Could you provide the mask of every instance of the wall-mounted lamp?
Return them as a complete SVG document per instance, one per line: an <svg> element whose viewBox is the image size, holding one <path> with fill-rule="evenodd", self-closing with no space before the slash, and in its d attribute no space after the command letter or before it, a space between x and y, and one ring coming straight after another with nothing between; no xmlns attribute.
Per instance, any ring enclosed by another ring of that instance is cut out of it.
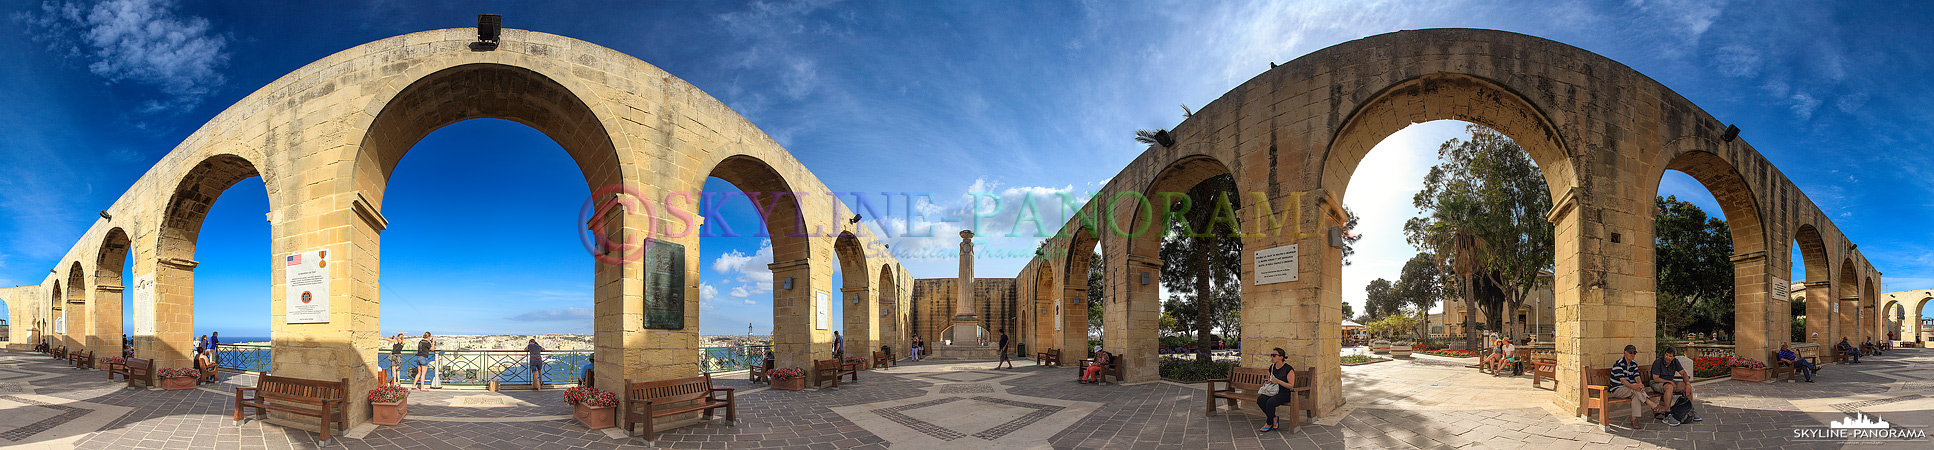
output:
<svg viewBox="0 0 1934 450"><path fill-rule="evenodd" d="M856 305L860 304L862 298L862 294L856 293L852 297L852 303Z"/></svg>
<svg viewBox="0 0 1934 450"><path fill-rule="evenodd" d="M1147 285L1151 283L1151 278L1149 273L1144 271L1145 272L1140 272L1140 284Z"/></svg>
<svg viewBox="0 0 1934 450"><path fill-rule="evenodd" d="M789 290L793 288L793 277L785 277L783 283L783 289Z"/></svg>
<svg viewBox="0 0 1934 450"><path fill-rule="evenodd" d="M112 217L107 211L103 210L99 213L99 214L101 218L111 221Z"/></svg>
<svg viewBox="0 0 1934 450"><path fill-rule="evenodd" d="M1332 226L1328 231L1328 241L1329 245L1335 248L1342 248L1345 246L1344 233L1340 227Z"/></svg>
<svg viewBox="0 0 1934 450"><path fill-rule="evenodd" d="M500 39L501 19L501 15L495 14L479 14L477 27L478 33L478 41L472 45L473 48L481 50L493 50L498 46Z"/></svg>
<svg viewBox="0 0 1934 450"><path fill-rule="evenodd" d="M1729 143L1733 141L1738 137L1740 130L1736 125L1729 125L1725 131L1721 138L1723 142Z"/></svg>

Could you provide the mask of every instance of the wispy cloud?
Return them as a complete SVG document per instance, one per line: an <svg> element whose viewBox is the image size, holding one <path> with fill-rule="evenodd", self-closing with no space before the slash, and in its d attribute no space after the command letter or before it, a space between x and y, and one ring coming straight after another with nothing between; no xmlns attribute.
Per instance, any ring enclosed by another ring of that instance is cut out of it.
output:
<svg viewBox="0 0 1934 450"><path fill-rule="evenodd" d="M211 23L206 18L177 15L177 2L171 0L107 0L87 5L76 2L45 2L38 13L22 13L15 17L33 30L36 39L47 43L50 49L85 62L90 71L111 83L124 83L148 86L157 90L161 97L146 102L141 109L149 113L190 109L200 104L227 81L221 71L228 61L227 37L213 31Z"/></svg>
<svg viewBox="0 0 1934 450"><path fill-rule="evenodd" d="M572 308L532 311L505 318L515 321L590 321L593 317L593 310L589 308L570 307Z"/></svg>

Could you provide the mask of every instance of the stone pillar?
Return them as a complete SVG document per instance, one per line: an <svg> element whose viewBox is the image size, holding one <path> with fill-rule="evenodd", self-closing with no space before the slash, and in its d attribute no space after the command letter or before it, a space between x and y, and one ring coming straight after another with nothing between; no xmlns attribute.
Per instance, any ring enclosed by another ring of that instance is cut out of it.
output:
<svg viewBox="0 0 1934 450"><path fill-rule="evenodd" d="M1824 346L1832 343L1834 316L1832 312L1832 297L1829 291L1830 282L1823 280L1805 282L1803 288L1805 292L1806 314L1806 342Z"/></svg>
<svg viewBox="0 0 1934 450"><path fill-rule="evenodd" d="M1736 354L1741 357L1763 361L1770 356L1770 351L1778 348L1778 343L1787 341L1790 333L1790 304L1785 298L1774 302L1768 299L1769 286L1767 282L1779 278L1767 272L1772 268L1767 264L1766 251L1758 251L1731 256L1734 267L1735 303L1735 334Z"/></svg>
<svg viewBox="0 0 1934 450"><path fill-rule="evenodd" d="M774 345L775 367L798 367L811 370L813 360L829 358L832 350L830 331L820 332L814 322L817 314L813 271L808 259L776 262L769 265L774 277L774 326L772 336ZM786 279L791 279L791 289L786 288Z"/></svg>
<svg viewBox="0 0 1934 450"><path fill-rule="evenodd" d="M1836 344L1843 338L1855 344L1859 343L1860 336L1856 335L1859 331L1858 320L1860 301L1858 297L1842 297L1837 303L1838 311L1836 315L1836 337L1830 342Z"/></svg>
<svg viewBox="0 0 1934 450"><path fill-rule="evenodd" d="M97 359L113 356L121 356L121 346L122 298L124 287L117 285L96 286L94 298L88 306L93 338L90 343L90 348L95 354Z"/></svg>
<svg viewBox="0 0 1934 450"><path fill-rule="evenodd" d="M154 360L156 368L181 367L192 367L194 308L194 270L199 262L177 258L162 258L155 267L156 279L156 297L153 313L152 333L144 343L138 340L137 345L143 345L136 355ZM272 278L279 275L279 269Z"/></svg>
<svg viewBox="0 0 1934 450"><path fill-rule="evenodd" d="M1587 197L1575 188L1554 201L1554 209L1547 217L1554 225L1554 281L1557 331L1556 350L1558 357L1554 402L1564 410L1576 411L1580 405L1582 375L1588 370L1606 368L1622 356L1624 346L1633 345L1641 349L1641 359L1650 361L1656 341L1656 305L1653 238L1649 230L1651 199L1633 199L1625 209L1589 204L1580 199Z"/></svg>
<svg viewBox="0 0 1934 450"><path fill-rule="evenodd" d="M1058 302L1062 329L1056 333L1056 338L1052 345L1061 348L1065 358L1072 364L1092 349L1088 343L1088 324L1089 318L1088 297L1085 272L1081 277L1082 283L1079 287L1070 286L1062 290L1062 297ZM1051 308L1049 314L1056 312Z"/></svg>
<svg viewBox="0 0 1934 450"><path fill-rule="evenodd" d="M959 271L955 297L956 301L955 314L952 319L952 342L957 346L966 346L979 345L977 329L981 325L981 321L973 310L977 302L974 266L975 250L971 240L975 236L971 230L963 230L958 233L962 239L960 246Z"/></svg>
<svg viewBox="0 0 1934 450"><path fill-rule="evenodd" d="M1125 383L1159 380L1156 351L1159 346L1160 307L1159 284L1160 268L1163 263L1159 258L1131 254L1122 264L1126 275L1119 280L1110 280L1110 285L1118 287L1113 290L1121 293L1122 300L1105 306L1105 318L1104 346L1124 364Z"/></svg>
<svg viewBox="0 0 1934 450"><path fill-rule="evenodd" d="M844 338L848 356L858 356L870 358L873 351L878 351L880 336L877 303L871 296L871 289L863 287L842 287L838 301L842 302Z"/></svg>

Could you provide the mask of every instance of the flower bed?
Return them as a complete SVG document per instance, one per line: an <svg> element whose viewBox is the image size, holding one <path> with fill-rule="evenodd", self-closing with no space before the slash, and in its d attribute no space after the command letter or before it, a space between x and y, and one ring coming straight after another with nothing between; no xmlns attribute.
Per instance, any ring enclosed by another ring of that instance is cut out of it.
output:
<svg viewBox="0 0 1934 450"><path fill-rule="evenodd" d="M1438 356L1452 357L1469 358L1478 356L1476 351L1459 349L1461 350L1434 350L1422 351L1421 353Z"/></svg>
<svg viewBox="0 0 1934 450"><path fill-rule="evenodd" d="M164 368L157 371L157 376L161 378L178 378L182 377L195 378L199 377L201 374L199 370L192 368Z"/></svg>
<svg viewBox="0 0 1934 450"><path fill-rule="evenodd" d="M1444 350L1448 348L1448 344L1413 344L1413 349L1417 351L1429 352L1435 350Z"/></svg>
<svg viewBox="0 0 1934 450"><path fill-rule="evenodd" d="M565 389L564 398L567 403L573 405L583 405L588 407L599 408L614 407L618 405L618 400L614 392L603 391L591 386L579 386Z"/></svg>
<svg viewBox="0 0 1934 450"><path fill-rule="evenodd" d="M368 391L367 400L373 403L396 403L407 397L409 391L398 384L391 384Z"/></svg>
<svg viewBox="0 0 1934 450"><path fill-rule="evenodd" d="M1722 376L1729 376L1731 373L1731 368L1727 362L1727 358L1717 357L1694 357L1693 377L1702 378Z"/></svg>
<svg viewBox="0 0 1934 450"><path fill-rule="evenodd" d="M1159 371L1161 378L1190 383L1226 377L1229 373L1229 368L1235 365L1233 361L1213 361L1206 363L1199 363L1192 357L1183 358L1169 357L1165 356L1160 358Z"/></svg>
<svg viewBox="0 0 1934 450"><path fill-rule="evenodd" d="M1341 357L1341 364L1346 366L1367 364L1386 361L1390 360L1386 358L1381 358L1364 355L1351 355Z"/></svg>

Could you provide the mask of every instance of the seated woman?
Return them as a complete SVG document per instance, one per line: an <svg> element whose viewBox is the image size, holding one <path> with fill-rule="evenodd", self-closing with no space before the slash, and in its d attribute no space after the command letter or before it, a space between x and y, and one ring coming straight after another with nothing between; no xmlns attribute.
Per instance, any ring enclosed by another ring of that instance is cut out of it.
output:
<svg viewBox="0 0 1934 450"><path fill-rule="evenodd" d="M1481 360L1480 365L1483 370L1491 370L1495 373L1495 369L1500 366L1504 355L1504 341L1493 341L1487 349L1489 353Z"/></svg>
<svg viewBox="0 0 1934 450"><path fill-rule="evenodd" d="M219 368L213 361L212 350L208 349L204 349L197 354L194 360L195 368L200 372L201 377L197 379L197 384L210 383L214 383L218 381L217 377Z"/></svg>
<svg viewBox="0 0 1934 450"><path fill-rule="evenodd" d="M1084 371L1079 383L1085 384L1098 383L1101 381L1100 374L1104 366L1108 365L1112 360L1112 355L1106 351L1096 350L1093 363L1088 366Z"/></svg>
<svg viewBox="0 0 1934 450"><path fill-rule="evenodd" d="M1296 374L1293 368L1286 362L1286 352L1280 348L1273 348L1270 354L1270 364L1267 368L1270 376L1265 382L1276 387L1274 395L1264 395L1259 393L1256 403L1265 415L1265 425L1257 432L1266 432L1275 431L1278 425L1276 409L1282 405L1289 403L1297 394L1294 390L1296 379Z"/></svg>

